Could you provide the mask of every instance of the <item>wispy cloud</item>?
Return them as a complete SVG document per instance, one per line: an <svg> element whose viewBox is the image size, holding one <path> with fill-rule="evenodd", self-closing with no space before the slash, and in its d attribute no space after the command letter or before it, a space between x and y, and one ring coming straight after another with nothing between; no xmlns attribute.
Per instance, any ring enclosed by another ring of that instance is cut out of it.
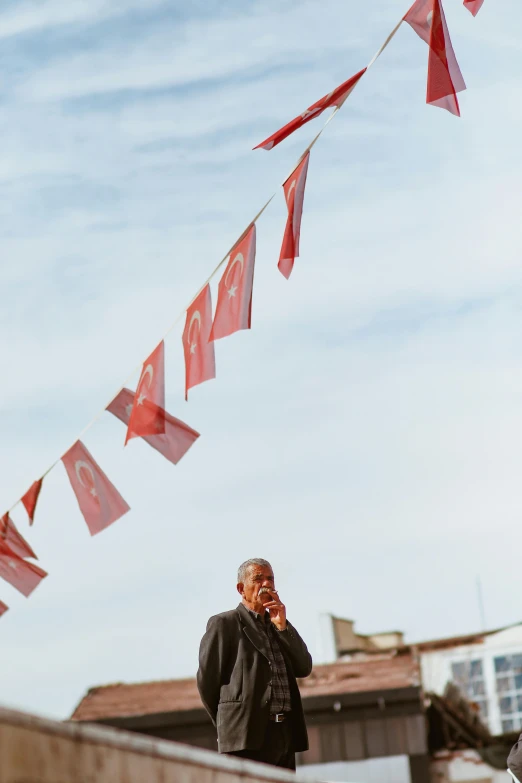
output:
<svg viewBox="0 0 522 783"><path fill-rule="evenodd" d="M61 467L47 478L36 524L27 535L51 575L28 602L2 584L0 597L14 608L0 622L0 681L3 702L65 717L86 688L97 682L193 674L198 644L208 615L235 605L234 569L248 555L272 558L292 618L315 650L316 616L322 610L355 616L362 628L403 627L413 639L476 628L472 584L481 570L492 626L515 619L504 596L515 589L516 547L505 547L519 526L522 252L518 213L520 69L511 31L522 10L509 1L486 5L475 21L459 4L446 4L455 47L468 85L461 122L425 105L426 50L409 30L402 30L312 151L302 230L302 254L288 283L275 268L285 216L281 193L260 221L252 332L233 336L217 345L218 379L195 390L189 405L184 402L180 323L167 342L168 408L203 434L176 469L140 442L123 449L124 429L106 413L85 438L88 446L133 508L132 513L91 541ZM401 3L310 2L142 3L61 2L12 3L0 13L4 76L0 113L1 367L0 503L7 507L66 448L156 342L289 169L320 124L311 125L269 154L249 148L366 63L405 10ZM445 580L425 578L429 562L444 565ZM314 592L302 593L302 574L314 572ZM23 512L14 513L26 533Z"/></svg>
<svg viewBox="0 0 522 783"><path fill-rule="evenodd" d="M12 3L0 13L0 38L8 38L30 33L45 33L50 29L65 26L91 25L108 20L128 16L143 8L143 4L134 0L116 0L109 4L101 0L70 0L66 3L62 3L58 0L42 0L42 2L18 2ZM150 12L164 5L164 0L150 0L147 5Z"/></svg>

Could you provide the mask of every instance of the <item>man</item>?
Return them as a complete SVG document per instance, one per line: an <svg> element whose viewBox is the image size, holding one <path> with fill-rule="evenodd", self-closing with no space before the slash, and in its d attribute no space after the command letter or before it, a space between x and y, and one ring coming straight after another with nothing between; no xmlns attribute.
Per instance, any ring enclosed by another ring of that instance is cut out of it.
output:
<svg viewBox="0 0 522 783"><path fill-rule="evenodd" d="M514 783L519 783L522 779L522 734L511 750L507 760L508 771L510 772L514 780Z"/></svg>
<svg viewBox="0 0 522 783"><path fill-rule="evenodd" d="M251 559L242 564L238 570L237 588L242 600L236 609L211 617L201 643L197 681L201 699L217 730L219 752L239 756L285 768L295 770L295 753L309 748L302 704L296 679L307 677L312 671L312 659L303 640L286 618L286 609L275 589L273 569L265 559Z"/></svg>

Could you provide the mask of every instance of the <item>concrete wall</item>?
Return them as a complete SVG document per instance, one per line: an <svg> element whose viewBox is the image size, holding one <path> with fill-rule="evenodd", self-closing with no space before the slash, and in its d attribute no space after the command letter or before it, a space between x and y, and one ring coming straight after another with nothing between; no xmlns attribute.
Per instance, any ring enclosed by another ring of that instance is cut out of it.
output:
<svg viewBox="0 0 522 783"><path fill-rule="evenodd" d="M65 724L33 717L22 713L0 709L0 783L265 783L270 780L276 783L290 783L297 780L295 775L262 765L221 756L213 752L193 748L172 742L154 739L110 728L69 723Z"/></svg>
<svg viewBox="0 0 522 783"><path fill-rule="evenodd" d="M300 775L307 780L322 780L331 783L412 783L411 778L409 760L408 756L389 756L391 757L351 762L341 762L312 765L300 769ZM432 783L442 783L437 780Z"/></svg>
<svg viewBox="0 0 522 783"><path fill-rule="evenodd" d="M431 766L431 777L432 783L512 783L512 779L506 771L494 769L484 762L476 751L470 750L458 750L451 752L442 751L433 758Z"/></svg>

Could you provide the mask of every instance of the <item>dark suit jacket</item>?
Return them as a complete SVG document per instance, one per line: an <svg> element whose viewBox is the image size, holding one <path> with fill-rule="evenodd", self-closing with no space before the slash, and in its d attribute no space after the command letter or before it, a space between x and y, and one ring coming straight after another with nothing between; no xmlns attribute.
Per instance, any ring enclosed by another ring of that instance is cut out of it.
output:
<svg viewBox="0 0 522 783"><path fill-rule="evenodd" d="M522 779L522 734L511 750L507 760L507 766L520 782Z"/></svg>
<svg viewBox="0 0 522 783"><path fill-rule="evenodd" d="M211 617L200 646L199 665L197 684L204 705L217 729L219 753L250 749L259 749L263 742L269 718L269 708L271 692L271 671L267 649L268 641L262 629L258 627L255 619L241 603L236 609ZM289 622L286 630L279 633L278 638L287 669L291 695L294 751L308 750L308 741L302 705L296 678L308 677L312 669L312 660L304 642Z"/></svg>

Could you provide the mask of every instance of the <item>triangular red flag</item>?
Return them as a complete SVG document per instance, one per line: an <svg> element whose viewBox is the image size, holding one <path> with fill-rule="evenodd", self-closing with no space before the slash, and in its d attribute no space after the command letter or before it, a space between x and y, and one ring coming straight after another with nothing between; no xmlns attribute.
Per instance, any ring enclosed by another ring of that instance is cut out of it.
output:
<svg viewBox="0 0 522 783"><path fill-rule="evenodd" d="M0 541L0 576L27 598L47 575L45 571L37 566L19 557L4 543Z"/></svg>
<svg viewBox="0 0 522 783"><path fill-rule="evenodd" d="M9 608L4 602L0 601L0 617L6 613L9 609Z"/></svg>
<svg viewBox="0 0 522 783"><path fill-rule="evenodd" d="M133 437L141 437L165 432L165 418L164 414L165 402L164 341L162 341L144 363L137 388L132 411L129 422L125 444Z"/></svg>
<svg viewBox="0 0 522 783"><path fill-rule="evenodd" d="M480 10L485 0L464 0L464 6L471 12L473 16L476 16Z"/></svg>
<svg viewBox="0 0 522 783"><path fill-rule="evenodd" d="M5 514L0 520L0 539L17 555L23 559L27 558L38 559L34 552L19 532L8 514Z"/></svg>
<svg viewBox="0 0 522 783"><path fill-rule="evenodd" d="M254 149L262 148L266 150L270 150L311 120L317 117L324 112L327 108L336 106L340 107L349 96L367 69L365 68L356 74L312 105L304 112L255 147Z"/></svg>
<svg viewBox="0 0 522 783"><path fill-rule="evenodd" d="M464 81L454 53L446 22L441 0L417 0L403 18L429 46L428 74L427 85L427 103L447 110L454 115L460 116L460 110L457 97L457 93L466 89Z"/></svg>
<svg viewBox="0 0 522 783"><path fill-rule="evenodd" d="M299 256L299 245L304 196L310 153L308 151L303 159L285 182L283 188L288 210L288 216L278 265L279 271L288 279L293 269L295 258Z"/></svg>
<svg viewBox="0 0 522 783"><path fill-rule="evenodd" d="M214 340L225 337L237 331L251 328L251 312L255 257L256 249L256 229L254 223L244 236L234 247L229 257L227 266L219 283L216 310L209 340Z"/></svg>
<svg viewBox="0 0 522 783"><path fill-rule="evenodd" d="M30 523L28 524L32 525L34 521L34 515L36 506L43 482L43 478L34 482L30 488L21 499L29 517Z"/></svg>
<svg viewBox="0 0 522 783"><path fill-rule="evenodd" d="M91 535L95 535L109 526L131 509L104 473L81 441L77 441L75 445L61 458L66 470L81 511L85 519Z"/></svg>
<svg viewBox="0 0 522 783"><path fill-rule="evenodd" d="M197 432L165 411L165 433L151 436L144 436L143 440L160 453L168 460L174 464L178 463L199 436ZM123 389L106 409L126 425L128 423L133 405L134 393L127 389Z"/></svg>
<svg viewBox="0 0 522 783"><path fill-rule="evenodd" d="M212 309L210 285L208 283L187 310L185 326L182 338L185 361L185 399L188 400L188 389L216 377L215 358L215 351L213 342L208 342L212 325Z"/></svg>

